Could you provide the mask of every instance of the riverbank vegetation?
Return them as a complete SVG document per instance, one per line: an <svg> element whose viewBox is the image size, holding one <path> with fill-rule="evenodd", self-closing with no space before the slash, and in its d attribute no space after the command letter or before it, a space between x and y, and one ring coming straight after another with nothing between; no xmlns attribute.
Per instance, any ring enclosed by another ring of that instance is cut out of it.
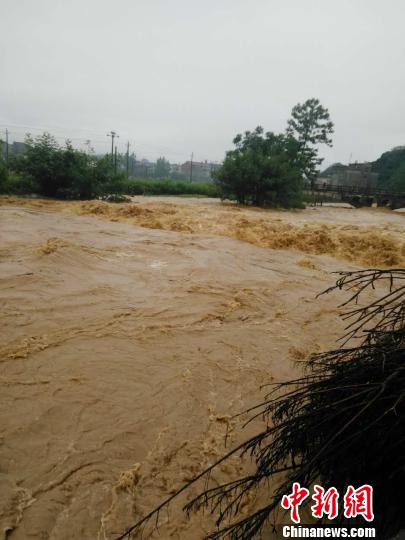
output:
<svg viewBox="0 0 405 540"><path fill-rule="evenodd" d="M26 195L31 194L60 199L74 199L85 200L103 197L113 194L138 195L197 195L209 197L219 197L218 187L212 183L184 182L163 179L155 180L129 179L124 173L115 171L110 156L100 158L90 154L74 149L68 140L64 146L60 146L52 136L46 133L38 137L27 139L27 150L24 155L11 157L7 168L3 160L0 164L0 192L5 194Z"/></svg>
<svg viewBox="0 0 405 540"><path fill-rule="evenodd" d="M292 110L285 133L277 134L270 132L265 133L260 125L253 132L247 131L243 134L238 134L233 141L235 149L228 151L222 166L215 174L215 180L223 197L234 199L243 204L249 203L258 206L294 207L298 208L303 206L303 182L314 182L319 172L318 168L323 161L318 155L318 146L321 144L332 145L330 136L333 132L333 124L330 119L328 110L321 105L319 100L312 98L301 104L297 104Z"/></svg>
<svg viewBox="0 0 405 540"><path fill-rule="evenodd" d="M36 137L27 136L25 143L27 149L21 154L9 156L7 163L1 157L0 170L0 193L21 195L34 194L50 198L86 200L106 197L113 194L132 195L187 195L228 198L243 204L251 204L256 206L303 207L303 180L313 180L316 176L318 167L322 161L318 156L318 144L331 144L329 137L333 130L328 111L315 99L309 99L303 104L294 106L285 134L265 133L260 126L252 132L248 131L234 138L235 149L228 152L222 165L214 174L214 182L198 182L176 181L169 179L142 180L129 178L127 173L117 167L111 155L101 156L75 149L69 139L61 146L49 132ZM160 175L168 174L170 163L161 157L156 164Z"/></svg>

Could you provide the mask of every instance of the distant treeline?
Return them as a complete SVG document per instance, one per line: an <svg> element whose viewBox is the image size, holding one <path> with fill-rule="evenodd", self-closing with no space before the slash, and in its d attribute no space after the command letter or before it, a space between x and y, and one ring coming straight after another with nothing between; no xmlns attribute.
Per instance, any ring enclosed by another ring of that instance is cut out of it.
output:
<svg viewBox="0 0 405 540"><path fill-rule="evenodd" d="M191 182L187 180L168 178L170 163L162 157L157 160L155 172L161 176L157 179L132 179L111 155L101 156L75 149L69 141L61 146L49 133L33 138L27 136L24 153L19 154L9 154L7 164L0 148L0 192L10 194L36 194L47 197L66 199L91 199L113 195L196 195L226 198L245 204L260 206L302 207L304 202L303 182L316 181L322 160L318 155L318 146L322 144L331 145L330 135L334 132L328 111L316 99L312 98L294 107L284 133L265 132L260 126L253 131L246 131L233 139L234 149L228 151L220 168L212 172L214 182ZM401 191L405 191L405 147L398 147L384 154L372 164L372 170L378 173L380 187ZM321 173L327 176L346 169L346 165L336 163Z"/></svg>
<svg viewBox="0 0 405 540"><path fill-rule="evenodd" d="M259 125L254 131L246 131L233 139L234 149L228 151L221 167L217 170L209 168L215 183L194 183L179 179L165 179L165 174L170 172L170 164L163 158L158 158L154 172L161 177L156 180L134 180L129 178L131 166L128 160L126 170L118 165L116 156L97 156L89 149L87 153L73 148L69 140L62 146L48 133L35 138L28 136L25 142L26 149L23 153L9 156L7 164L1 157L0 170L0 191L4 193L26 194L35 193L42 196L69 199L87 199L124 194L133 195L137 194L202 195L233 199L240 203L260 206L303 207L303 180L315 179L322 159L318 157L318 144L332 145L329 137L334 130L327 111L317 99L312 98L293 108L284 133L265 132Z"/></svg>
<svg viewBox="0 0 405 540"><path fill-rule="evenodd" d="M61 147L50 134L45 133L37 138L26 138L26 151L22 154L9 156L9 160L7 164L0 158L0 193L23 195L32 194L63 199L90 199L113 194L142 195L199 195L213 197L218 196L218 188L212 183L204 183L180 181L174 181L169 179L149 180L140 180L128 179L124 171L117 168L109 155L102 157L74 149L69 142Z"/></svg>
<svg viewBox="0 0 405 540"><path fill-rule="evenodd" d="M373 170L379 174L379 185L382 187L397 191L405 191L405 146L395 148L390 151L383 153L380 158L373 163Z"/></svg>

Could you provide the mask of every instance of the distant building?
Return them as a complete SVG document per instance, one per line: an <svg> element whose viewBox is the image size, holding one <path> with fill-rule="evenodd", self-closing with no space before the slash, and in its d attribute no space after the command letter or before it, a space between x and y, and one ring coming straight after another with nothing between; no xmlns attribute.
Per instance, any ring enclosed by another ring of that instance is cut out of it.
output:
<svg viewBox="0 0 405 540"><path fill-rule="evenodd" d="M8 146L8 151L9 155L13 154L14 155L21 155L25 153L27 149L27 145L23 142L14 141L13 143L9 143ZM5 157L7 153L7 146L5 142L3 141L2 147L2 151L3 157Z"/></svg>
<svg viewBox="0 0 405 540"><path fill-rule="evenodd" d="M173 180L190 181L190 176L193 182L212 182L212 172L220 166L219 164L206 161L202 162L192 161L187 161L182 164L176 163L170 163L170 176ZM155 178L156 165L157 164L146 159L141 160L137 160L133 170L132 176L138 178Z"/></svg>
<svg viewBox="0 0 405 540"><path fill-rule="evenodd" d="M326 168L325 170L321 172L320 176L323 177L330 177L336 173L340 172L347 169L349 167L348 166L341 163L334 163Z"/></svg>
<svg viewBox="0 0 405 540"><path fill-rule="evenodd" d="M141 159L143 160L136 161L136 163L134 167L133 176L139 178L153 178L155 173L156 163L154 163L146 159Z"/></svg>
<svg viewBox="0 0 405 540"><path fill-rule="evenodd" d="M212 182L212 172L221 166L216 163L209 162L206 160L203 162L192 161L187 161L180 166L180 171L182 175L188 179L195 181Z"/></svg>
<svg viewBox="0 0 405 540"><path fill-rule="evenodd" d="M344 168L337 170L327 177L319 177L317 183L319 183L334 186L352 186L360 188L364 188L373 189L377 187L378 177L378 173L372 172L372 164L368 162L363 163L353 163Z"/></svg>
<svg viewBox="0 0 405 540"><path fill-rule="evenodd" d="M11 146L11 153L18 155L24 154L27 150L27 145L25 144L27 143L14 141Z"/></svg>
<svg viewBox="0 0 405 540"><path fill-rule="evenodd" d="M170 174L173 175L177 175L182 173L181 166L181 164L170 164Z"/></svg>

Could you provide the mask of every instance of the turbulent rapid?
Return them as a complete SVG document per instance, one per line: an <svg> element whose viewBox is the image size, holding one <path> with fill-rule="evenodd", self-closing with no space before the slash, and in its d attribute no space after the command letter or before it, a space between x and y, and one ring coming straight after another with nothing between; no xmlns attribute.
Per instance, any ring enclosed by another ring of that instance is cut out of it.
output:
<svg viewBox="0 0 405 540"><path fill-rule="evenodd" d="M0 254L2 318L0 377L0 538L19 540L30 538L69 539L111 539L223 454L227 448L246 437L240 426L246 418L232 417L261 399L259 386L291 377L309 353L334 347L343 329L337 305L343 298L332 295L316 299L316 295L334 282L332 271L372 266L397 266L405 261L405 216L381 211L326 207L291 212L257 211L205 200L135 198L131 204L6 199L0 208L2 239ZM153 538L199 539L213 528L214 519L207 513L186 518L177 504L161 515L159 532L153 532ZM247 458L234 457L216 470L211 479L213 483L232 479L250 465ZM246 429L260 428L260 418ZM252 498L242 513L258 503Z"/></svg>

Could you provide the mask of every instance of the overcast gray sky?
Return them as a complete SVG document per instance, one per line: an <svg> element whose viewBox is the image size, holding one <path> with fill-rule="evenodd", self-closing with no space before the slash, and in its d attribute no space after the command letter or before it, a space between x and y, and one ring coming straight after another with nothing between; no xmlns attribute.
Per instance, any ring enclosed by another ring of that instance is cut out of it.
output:
<svg viewBox="0 0 405 540"><path fill-rule="evenodd" d="M0 131L7 125L14 139L21 140L26 130L36 134L43 127L60 137L69 136L79 145L89 137L98 151L108 149L107 131L114 129L120 134L120 148L129 138L138 157L155 158L163 154L172 161L184 161L193 152L196 159L221 160L236 133L262 125L266 130L283 131L293 104L317 96L328 109L335 124L334 147L320 150L326 161L373 160L390 147L405 144L405 0L48 0L0 0Z"/></svg>

